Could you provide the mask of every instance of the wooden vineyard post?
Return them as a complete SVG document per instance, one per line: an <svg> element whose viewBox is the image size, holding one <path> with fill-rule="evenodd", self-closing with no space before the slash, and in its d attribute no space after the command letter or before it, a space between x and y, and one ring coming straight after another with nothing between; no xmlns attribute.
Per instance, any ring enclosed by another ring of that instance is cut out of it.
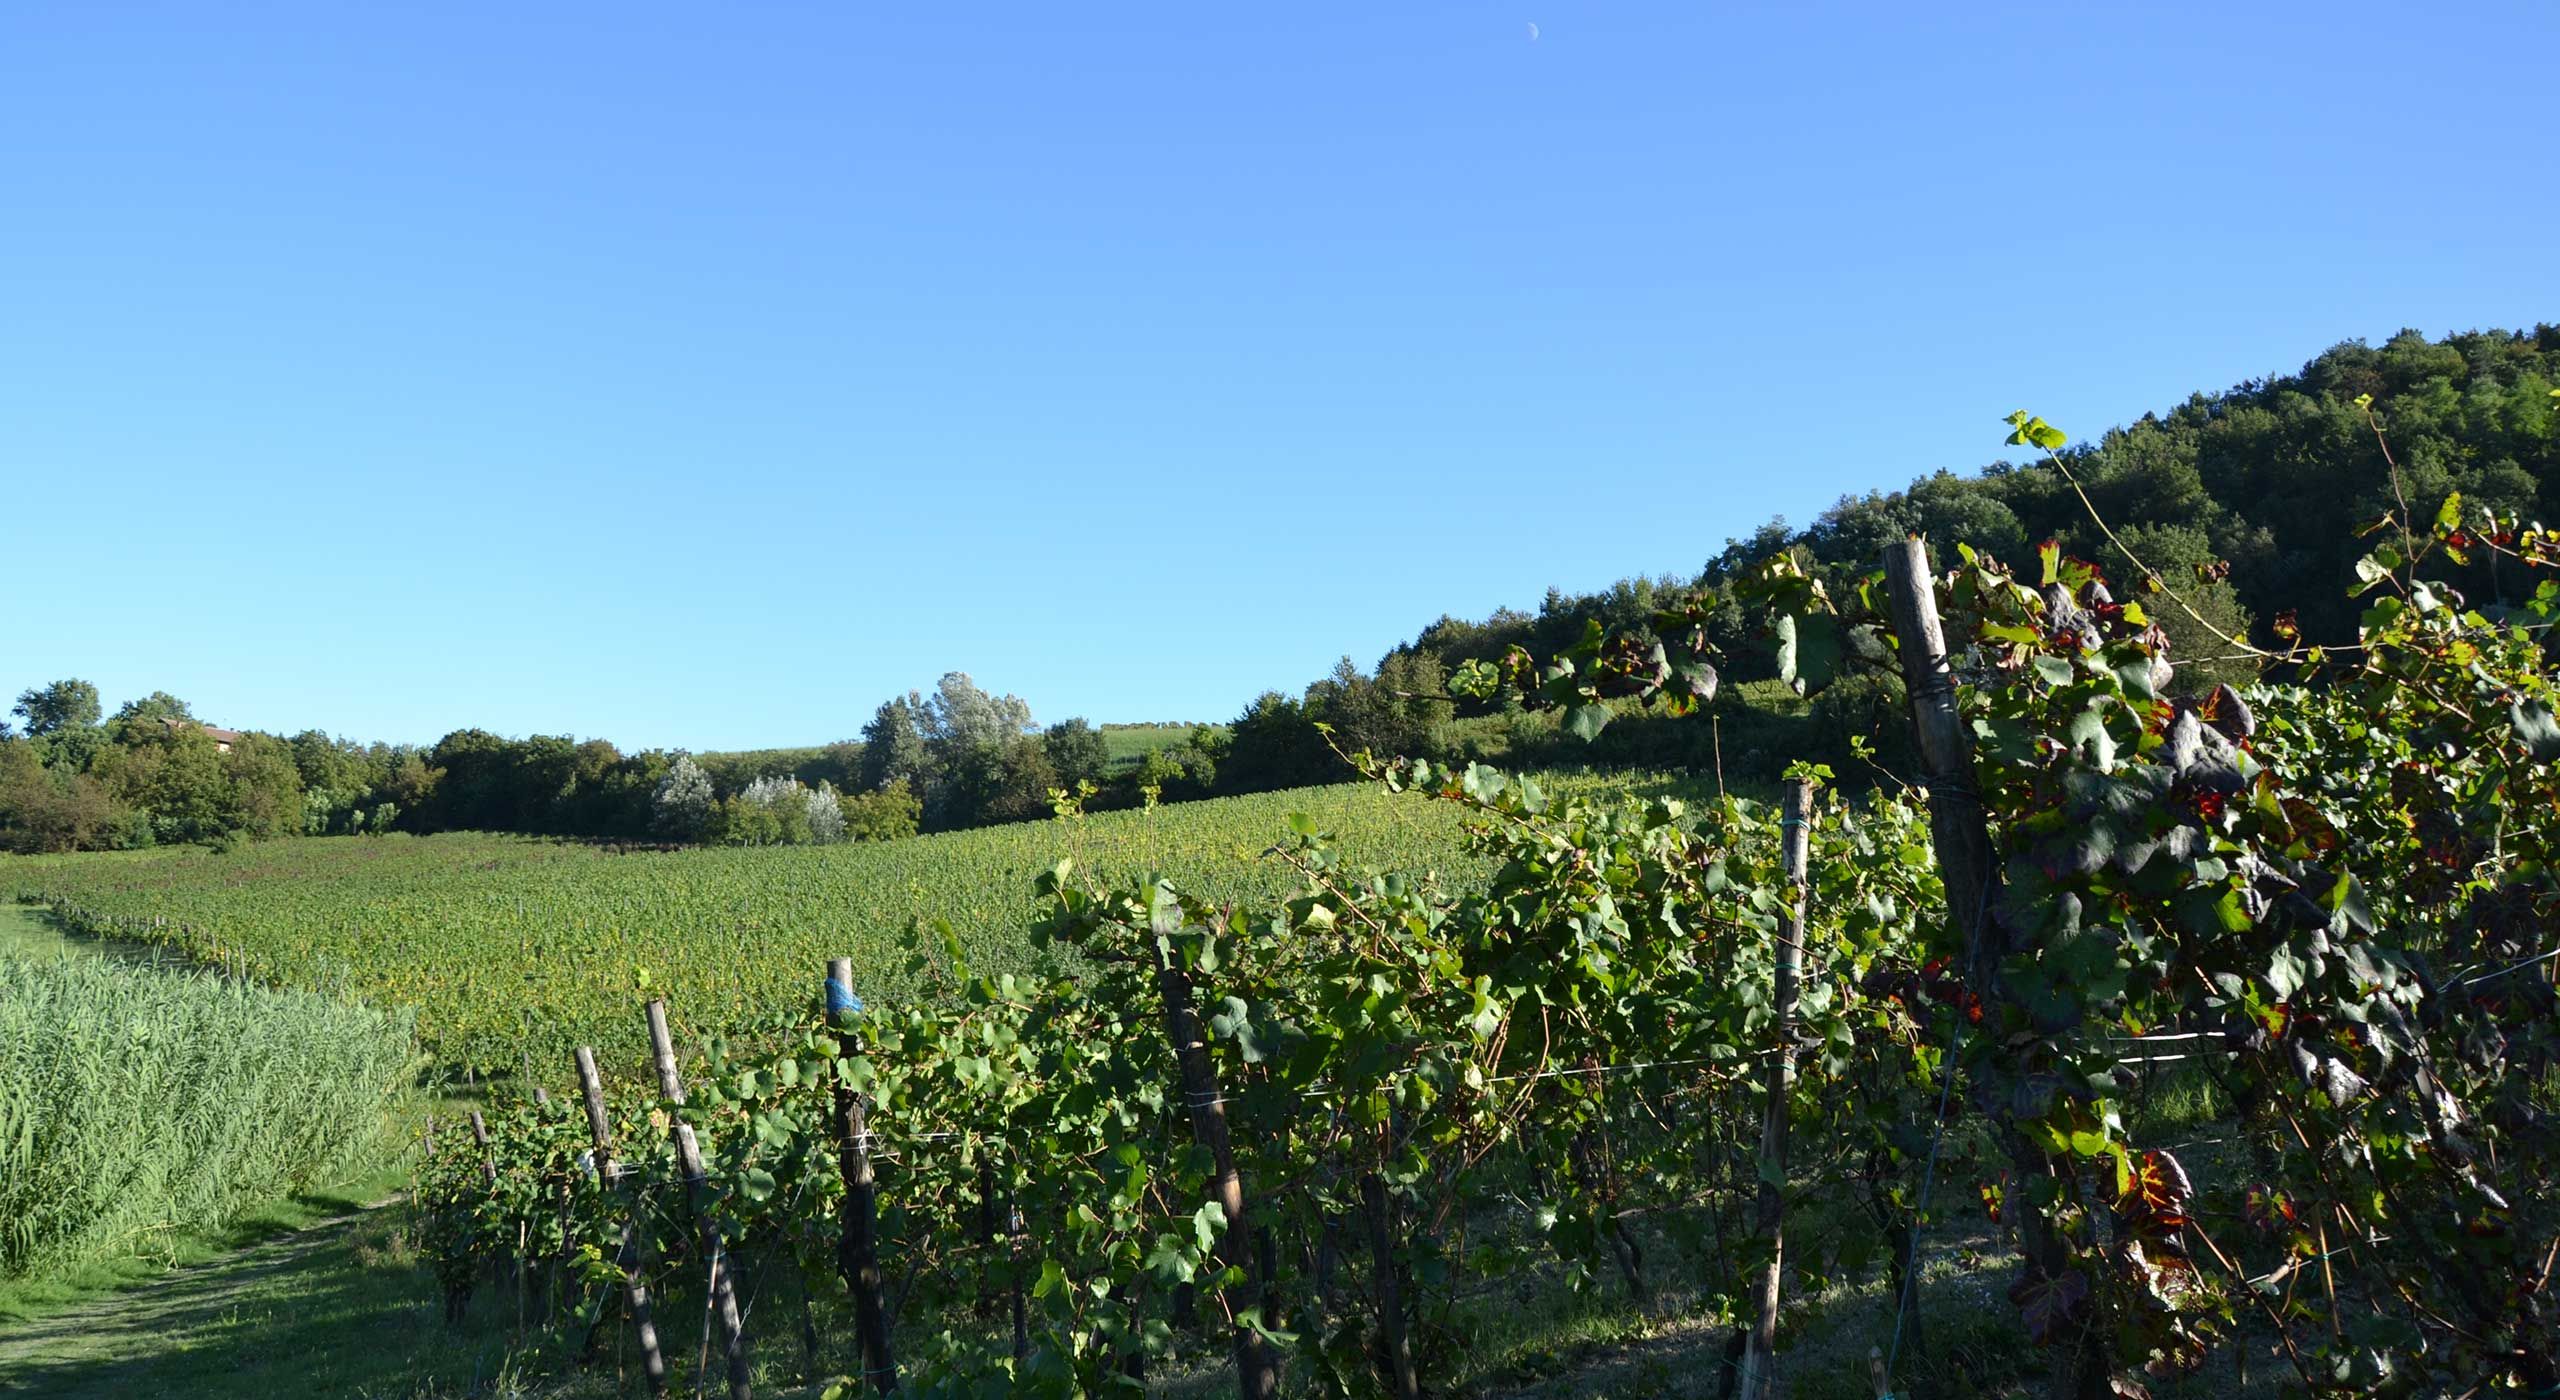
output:
<svg viewBox="0 0 2560 1400"><path fill-rule="evenodd" d="M1420 1391L1405 1319L1399 1270L1395 1255L1392 1201L1380 1176L1373 1172L1362 1177L1363 1204L1372 1263L1381 1336L1398 1400L1417 1400Z"/></svg>
<svg viewBox="0 0 2560 1400"><path fill-rule="evenodd" d="M1932 573L1924 541L1909 539L1886 549L1883 560L1889 600L1928 796L1935 853L1944 881L1951 919L1966 941L1965 982L1978 992L1997 984L1996 970L2006 950L2004 933L1985 913L1996 901L1999 883L1986 819L1976 787L1971 742L1958 707L1952 667L1936 605Z"/></svg>
<svg viewBox="0 0 2560 1400"><path fill-rule="evenodd" d="M702 1157L693 1129L677 1114L671 1129L705 1257L709 1262L712 1305L723 1342L731 1400L751 1400L749 1362L741 1318L719 1228L710 1211L709 1189ZM662 1001L652 1000L646 1005L646 1016L662 1095L675 1109L684 1106L685 1097Z"/></svg>
<svg viewBox="0 0 2560 1400"><path fill-rule="evenodd" d="M2008 1002L1999 971L2011 950L2008 931L1997 916L2002 882L1976 780L1971 739L1960 711L1951 660L1936 603L1933 573L1924 541L1912 538L1886 548L1883 559L1889 603L1928 795L1933 842L1955 931L1965 939L1965 986L1986 1005L1985 1024L1999 1026L1998 1010ZM2101 1325L2072 1329L2075 1338L2057 1347L2049 1393L2061 1400L2092 1400L2108 1392L2112 1339ZM2010 1084L1977 1085L1977 1096L1993 1106L1991 1117L2019 1185L2053 1176L2052 1166L2018 1129ZM2071 1270L2069 1248L2040 1210L2029 1208L2017 1211L2022 1253L2029 1275L2058 1281Z"/></svg>
<svg viewBox="0 0 2560 1400"><path fill-rule="evenodd" d="M1009 1257L1013 1266L1013 1280L1009 1291L1013 1341L1013 1358L1018 1364L1027 1360L1030 1354L1025 1292L1021 1271L1025 1233L1025 1223L1018 1204L1009 1200L1006 1209Z"/></svg>
<svg viewBox="0 0 2560 1400"><path fill-rule="evenodd" d="M866 1381L883 1396L897 1391L899 1379L882 1299L883 1278L878 1256L876 1228L876 1181L869 1151L866 1105L863 1096L840 1082L834 1092L839 1163L846 1194L838 1251L839 1270L853 1295ZM863 1053L860 1037L853 1024L852 960L838 957L827 962L825 992L828 1020L836 1031L839 1054L850 1059Z"/></svg>
<svg viewBox="0 0 2560 1400"><path fill-rule="evenodd" d="M978 1294L973 1307L977 1316L992 1317L995 1307L991 1262L992 1252L999 1238L997 1206L994 1193L994 1165L992 1156L981 1155L978 1165L978 1241L981 1251L978 1267Z"/></svg>
<svg viewBox="0 0 2560 1400"><path fill-rule="evenodd" d="M1783 1265L1784 1182L1788 1155L1789 1101L1794 1068L1795 1015L1807 912L1808 856L1813 784L1798 778L1787 783L1782 803L1781 840L1783 866L1791 897L1785 928L1776 949L1773 989L1774 1030L1772 1052L1765 1073L1765 1099L1757 1206L1757 1228L1768 1254L1757 1289L1757 1310L1746 1353L1739 1394L1742 1400L1769 1400L1775 1393L1775 1339Z"/></svg>
<svg viewBox="0 0 2560 1400"><path fill-rule="evenodd" d="M482 1152L484 1184L494 1189L498 1178L494 1154L490 1151L488 1134L482 1113L476 1109L469 1111L469 1122L475 1144Z"/></svg>
<svg viewBox="0 0 2560 1400"><path fill-rule="evenodd" d="M1191 980L1160 941L1156 956L1158 981L1168 1035L1180 1065L1184 1095L1195 1138L1211 1150L1215 1174L1213 1190L1225 1216L1225 1235L1219 1257L1252 1268L1243 1189L1235 1164L1221 1094L1196 1011ZM1227 1291L1225 1299L1229 1316L1236 1319L1233 1346L1242 1400L1269 1400L1277 1391L1277 1365L1270 1346L1241 1316L1256 1300L1255 1280L1248 1276L1243 1289Z"/></svg>
<svg viewBox="0 0 2560 1400"><path fill-rule="evenodd" d="M666 1393L666 1369L655 1326L650 1296L640 1270L639 1206L631 1203L621 1228L617 1262L623 1275L627 1304L632 1316L641 1351L643 1368L652 1396ZM575 1052L576 1069L581 1082L596 1167L602 1183L608 1192L620 1193L624 1169L612 1153L610 1127L602 1086L592 1049L580 1046Z"/></svg>

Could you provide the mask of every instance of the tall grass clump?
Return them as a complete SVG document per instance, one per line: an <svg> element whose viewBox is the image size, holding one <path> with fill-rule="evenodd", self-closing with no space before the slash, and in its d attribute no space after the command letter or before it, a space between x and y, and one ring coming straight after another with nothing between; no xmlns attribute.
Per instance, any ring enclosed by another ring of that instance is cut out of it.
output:
<svg viewBox="0 0 2560 1400"><path fill-rule="evenodd" d="M171 1230L218 1227L251 1207L333 1180L329 1173L359 1163L386 1145L387 1109L415 1073L411 1018L306 992L272 990L206 975L141 968L102 958L32 958L0 953L0 1279L106 1257L146 1253Z"/></svg>

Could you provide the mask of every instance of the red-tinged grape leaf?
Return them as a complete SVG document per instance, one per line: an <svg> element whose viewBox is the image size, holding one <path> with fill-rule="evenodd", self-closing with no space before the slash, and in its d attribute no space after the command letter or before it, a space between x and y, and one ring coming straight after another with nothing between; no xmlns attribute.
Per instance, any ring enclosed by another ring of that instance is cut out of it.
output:
<svg viewBox="0 0 2560 1400"><path fill-rule="evenodd" d="M2039 1345L2052 1344L2079 1316L2091 1290L2087 1277L2075 1268L2050 1279L2041 1275L2025 1275L2009 1289L2010 1299L2019 1307L2022 1320L2031 1338Z"/></svg>

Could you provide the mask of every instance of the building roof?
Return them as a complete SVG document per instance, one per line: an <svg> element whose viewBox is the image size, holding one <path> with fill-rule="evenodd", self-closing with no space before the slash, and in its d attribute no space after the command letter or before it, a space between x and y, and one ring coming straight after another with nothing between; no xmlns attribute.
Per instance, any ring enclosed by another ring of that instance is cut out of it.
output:
<svg viewBox="0 0 2560 1400"><path fill-rule="evenodd" d="M238 742L245 736L240 732L192 721L184 721L173 718L164 718L162 723L175 732L182 724L189 725L205 734L219 744L229 745Z"/></svg>

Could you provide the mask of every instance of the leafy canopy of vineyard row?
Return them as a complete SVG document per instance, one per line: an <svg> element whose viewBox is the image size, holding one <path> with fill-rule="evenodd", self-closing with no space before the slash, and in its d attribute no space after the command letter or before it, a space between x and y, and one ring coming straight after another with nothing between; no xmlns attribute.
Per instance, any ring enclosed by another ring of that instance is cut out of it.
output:
<svg viewBox="0 0 2560 1400"><path fill-rule="evenodd" d="M1668 1235L1714 1297L1733 1299L1766 1259L1735 1212L1759 1190L1756 1111L1774 1041L1773 954L1794 901L1779 871L1780 814L1739 798L1694 811L1674 799L1553 794L1537 783L1416 763L1374 769L1406 807L1467 815L1490 885L1365 871L1303 814L1281 858L1291 889L1239 902L1204 899L1163 881L1094 879L1069 860L1040 876L1039 942L1071 948L1089 971L1071 980L974 973L948 924L918 930L911 967L947 990L861 1015L853 1053L808 1010L722 1039L682 1107L634 1093L614 1108L637 1175L620 1193L579 1167L584 1128L566 1106L518 1104L496 1118L494 1154L457 1141L429 1163L419 1197L450 1286L464 1289L491 1257L578 1258L586 1306L619 1283L617 1221L637 1212L651 1284L686 1286L703 1264L673 1189L668 1130L680 1115L705 1144L718 1232L749 1270L796 1272L835 1324L852 1311L839 1243L838 1091L868 1095L869 1147L880 1173L882 1271L894 1279L909 1395L1097 1395L1172 1354L1233 1348L1246 1370L1277 1355L1316 1394L1372 1394L1397 1371L1444 1374L1460 1347L1449 1312L1464 1291L1535 1270L1650 1290L1673 1276L1645 1253ZM1891 1170L1938 1061L1920 1027L1965 1014L1913 953L1921 919L1939 900L1920 810L1901 798L1820 802L1789 1111L1820 1125L1799 1160L1814 1175L1852 1178L1906 1247L1916 1211ZM1211 1110L1227 1124L1242 1216L1203 1188L1214 1162L1196 1129ZM1210 1078L1187 1074L1175 1048L1199 1035ZM1198 1289L1198 1331L1176 1326L1171 1298ZM998 1324L1010 1296L1025 1314L1020 1337Z"/></svg>
<svg viewBox="0 0 2560 1400"><path fill-rule="evenodd" d="M2369 542L2344 591L2362 607L2352 644L2320 646L2286 609L2262 645L2203 616L2178 580L2149 569L2096 511L2052 424L2020 411L2009 442L2038 448L2128 565L2127 596L2049 539L2023 575L1962 544L1941 576L1916 567L1826 582L1791 554L1770 560L1745 590L1772 613L1781 677L1810 692L1862 667L1901 675L1915 715L1942 713L1931 775L1941 849L1982 846L1980 891L1954 890L1946 945L1986 1031L1963 1046L1963 1076L2010 1163L1985 1199L2016 1197L2021 1269L2010 1291L2029 1336L2053 1347L2057 1396L2128 1395L2150 1377L2192 1374L2251 1310L2312 1392L2450 1393L2517 1382L2533 1394L2560 1394L2560 1314L2550 1302L2560 1228L2535 1175L2560 1147L2552 930L2560 925L2560 694L2549 640L2560 617L2560 535L2454 493L2413 506L2370 394L2356 398L2396 503L2357 533ZM1580 644L1543 662L1519 650L1462 668L1454 686L1563 708L1568 728L1596 734L1626 697L1691 708L1715 693L1714 649L1694 607L1666 609L1643 634L1590 628ZM2199 1188L2174 1155L2127 1132L2127 1047L2165 1033L2244 1108L2259 1179ZM2310 682L2251 693L2181 684L2161 620L2181 613L2219 649ZM1919 650L1924 610L1946 619L1945 657ZM2302 1306L2293 1290L2316 1263L2323 1306ZM2217 1245L2206 1222L2246 1224Z"/></svg>

